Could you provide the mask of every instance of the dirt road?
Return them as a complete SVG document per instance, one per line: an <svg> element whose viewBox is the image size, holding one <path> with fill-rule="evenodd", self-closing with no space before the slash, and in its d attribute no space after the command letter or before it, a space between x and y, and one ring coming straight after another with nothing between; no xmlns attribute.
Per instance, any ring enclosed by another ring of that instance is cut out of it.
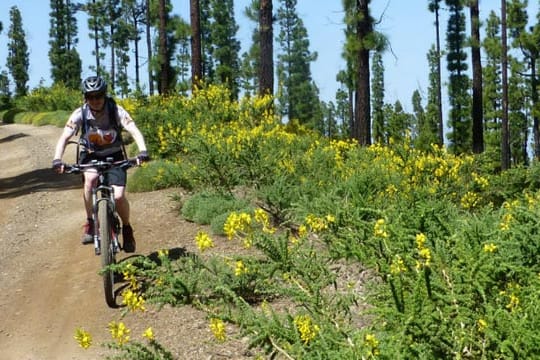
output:
<svg viewBox="0 0 540 360"><path fill-rule="evenodd" d="M108 308L104 301L101 279L98 274L99 258L94 255L92 246L80 245L81 226L85 218L81 196L81 185L79 176L54 174L50 169L54 146L62 129L50 126L37 127L15 124L0 124L0 360L99 359L111 353L100 344L111 340L106 325L111 321L121 319L121 310ZM122 319L132 331L131 338L142 340L141 333L148 327L152 327L158 341L172 351L178 359L249 359L244 340L234 338L222 345L213 340L205 314L189 307L165 308L160 311L151 309L141 314L130 314ZM148 193L127 194L131 202L132 216L139 255L148 255L161 249L182 249L188 252L196 252L193 239L200 227L179 218L170 197L175 189ZM73 338L77 327L82 327L93 335L93 345L87 350L81 349ZM66 151L65 160L72 161L69 155L74 149Z"/></svg>

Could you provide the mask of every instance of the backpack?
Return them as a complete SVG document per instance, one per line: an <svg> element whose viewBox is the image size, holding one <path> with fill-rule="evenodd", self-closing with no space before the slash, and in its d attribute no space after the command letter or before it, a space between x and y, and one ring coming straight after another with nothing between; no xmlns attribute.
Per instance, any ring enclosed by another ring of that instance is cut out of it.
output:
<svg viewBox="0 0 540 360"><path fill-rule="evenodd" d="M105 101L105 106L107 106L107 111L110 117L110 121L112 128L117 132L117 138L116 142L119 142L121 145L121 150L123 154L124 159L127 159L127 154L124 143L122 137L122 128L118 114L118 110L117 105L114 99L110 96L106 96ZM82 153L86 151L89 147L86 141L85 135L87 130L87 122L86 113L84 110L84 105L82 105L81 108L82 123L80 127L77 131L81 130L81 134L77 143L77 162L78 164Z"/></svg>

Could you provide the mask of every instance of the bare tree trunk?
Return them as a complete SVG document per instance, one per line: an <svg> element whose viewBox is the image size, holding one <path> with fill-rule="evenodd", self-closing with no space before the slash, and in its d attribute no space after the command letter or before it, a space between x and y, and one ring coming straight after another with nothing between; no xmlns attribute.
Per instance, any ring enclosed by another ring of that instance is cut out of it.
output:
<svg viewBox="0 0 540 360"><path fill-rule="evenodd" d="M149 91L149 95L153 95L154 91L154 82L152 69L151 65L152 53L152 45L150 29L150 0L146 0L146 40L148 60L148 73Z"/></svg>
<svg viewBox="0 0 540 360"><path fill-rule="evenodd" d="M480 48L480 33L479 29L480 25L478 0L472 0L470 4L471 30L471 34L472 44L471 48L472 70L472 146L473 153L479 154L484 151L483 126L483 103L482 80L482 72Z"/></svg>
<svg viewBox="0 0 540 360"><path fill-rule="evenodd" d="M501 0L501 28L502 50L502 105L503 113L502 111L501 146L501 170L507 170L510 168L510 157L509 134L508 111L508 74L507 33L506 10L506 0Z"/></svg>
<svg viewBox="0 0 540 360"><path fill-rule="evenodd" d="M169 88L169 61L168 57L167 36L166 30L167 22L167 14L165 0L159 0L159 45L160 43L159 52L160 76L159 93L163 95L169 93L170 89Z"/></svg>
<svg viewBox="0 0 540 360"><path fill-rule="evenodd" d="M192 55L191 59L192 75L192 89L197 88L202 80L202 51L201 36L200 13L200 5L199 0L190 0L190 17L192 34L191 45Z"/></svg>
<svg viewBox="0 0 540 360"><path fill-rule="evenodd" d="M272 8L272 0L261 0L260 3L259 15L260 37L260 66L259 93L260 95L273 94L274 84L273 59L273 37Z"/></svg>
<svg viewBox="0 0 540 360"><path fill-rule="evenodd" d="M115 80L116 76L115 71L115 42L114 44L115 28L114 26L111 22L110 29L110 42L111 60L110 81L110 86L113 91L114 91L115 87Z"/></svg>
<svg viewBox="0 0 540 360"><path fill-rule="evenodd" d="M140 85L139 66L140 66L139 61L139 47L138 42L139 44L138 28L139 24L136 16L135 15L133 21L136 33L134 40L134 45L135 67L135 76L136 90L140 89Z"/></svg>
<svg viewBox="0 0 540 360"><path fill-rule="evenodd" d="M369 14L369 0L357 0L357 10L359 13L357 27L358 44L361 44L358 55L357 70L357 85L355 123L352 136L357 139L360 145L371 145L370 103L370 77L369 54L370 50L363 45L366 43L365 39L372 33L372 23Z"/></svg>
<svg viewBox="0 0 540 360"><path fill-rule="evenodd" d="M99 35L97 23L96 18L96 14L93 14L94 18L94 30L93 28L94 34L94 44L95 48L96 64L96 75L99 75L100 71L100 61L99 50L100 52L99 43ZM96 0L93 0L93 9L95 12L96 6Z"/></svg>

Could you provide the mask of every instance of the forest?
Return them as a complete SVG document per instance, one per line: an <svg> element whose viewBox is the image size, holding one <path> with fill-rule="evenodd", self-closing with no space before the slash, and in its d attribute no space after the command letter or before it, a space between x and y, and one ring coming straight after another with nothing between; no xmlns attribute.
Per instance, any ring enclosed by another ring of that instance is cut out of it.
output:
<svg viewBox="0 0 540 360"><path fill-rule="evenodd" d="M244 12L254 25L251 46L242 54L237 37L238 25L233 0L222 1L208 0L190 1L190 19L184 19L175 14L172 2L165 0L95 0L83 2L50 0L49 58L53 83L76 89L80 86L82 61L76 47L79 39L87 34L79 34L76 14L85 14L91 39L94 43L92 70L106 77L114 94L124 97L136 94L187 94L197 84L221 84L229 88L234 98L269 92L274 95L276 112L284 119L303 123L329 137L353 137L363 145L396 141L410 135L419 148L427 149L431 143L445 144L455 153L489 153L502 169L518 164L528 164L531 159L540 156L536 62L538 55L538 24L528 25L537 14L527 14L528 2L523 0L501 1L500 12L483 13L479 1L449 0L426 0L426 15L433 18L433 46L426 55L429 61L429 87L426 93L414 92L410 99L401 99L393 104L385 103L383 53L390 51L391 45L385 35L378 31L378 22L370 13L370 1L342 0L345 41L342 53L346 68L335 74L340 85L333 101L321 101L309 67L318 55L309 50L309 35L297 10L297 0L253 0ZM28 94L29 50L26 43L23 18L14 5L10 11L10 23L1 25L0 31L7 31L9 52L5 68L0 73L0 107L14 106L14 100ZM411 101L413 113L405 113L402 101ZM442 102L449 103L448 114L443 115ZM447 24L440 21L442 11L448 15ZM440 77L444 66L449 77ZM141 81L143 71L148 83ZM441 89L446 86L444 100Z"/></svg>

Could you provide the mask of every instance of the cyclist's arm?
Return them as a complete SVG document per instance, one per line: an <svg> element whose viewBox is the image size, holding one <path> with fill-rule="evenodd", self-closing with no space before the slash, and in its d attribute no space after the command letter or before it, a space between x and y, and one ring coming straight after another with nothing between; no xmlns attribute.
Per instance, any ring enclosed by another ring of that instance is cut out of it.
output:
<svg viewBox="0 0 540 360"><path fill-rule="evenodd" d="M132 121L124 127L131 135L135 141L138 147L139 151L147 151L146 146L143 135L142 134L133 121Z"/></svg>
<svg viewBox="0 0 540 360"><path fill-rule="evenodd" d="M62 159L65 149L67 143L72 136L77 132L78 126L78 120L80 117L80 108L79 110L74 111L68 120L60 137L57 142L53 159Z"/></svg>
<svg viewBox="0 0 540 360"><path fill-rule="evenodd" d="M54 156L54 159L62 159L62 157L64 153L66 145L70 138L75 134L75 130L70 128L66 126L56 145Z"/></svg>
<svg viewBox="0 0 540 360"><path fill-rule="evenodd" d="M137 145L139 151L147 151L147 150L144 138L142 134L136 125L129 113L125 109L118 105L118 114L123 128L130 133Z"/></svg>

